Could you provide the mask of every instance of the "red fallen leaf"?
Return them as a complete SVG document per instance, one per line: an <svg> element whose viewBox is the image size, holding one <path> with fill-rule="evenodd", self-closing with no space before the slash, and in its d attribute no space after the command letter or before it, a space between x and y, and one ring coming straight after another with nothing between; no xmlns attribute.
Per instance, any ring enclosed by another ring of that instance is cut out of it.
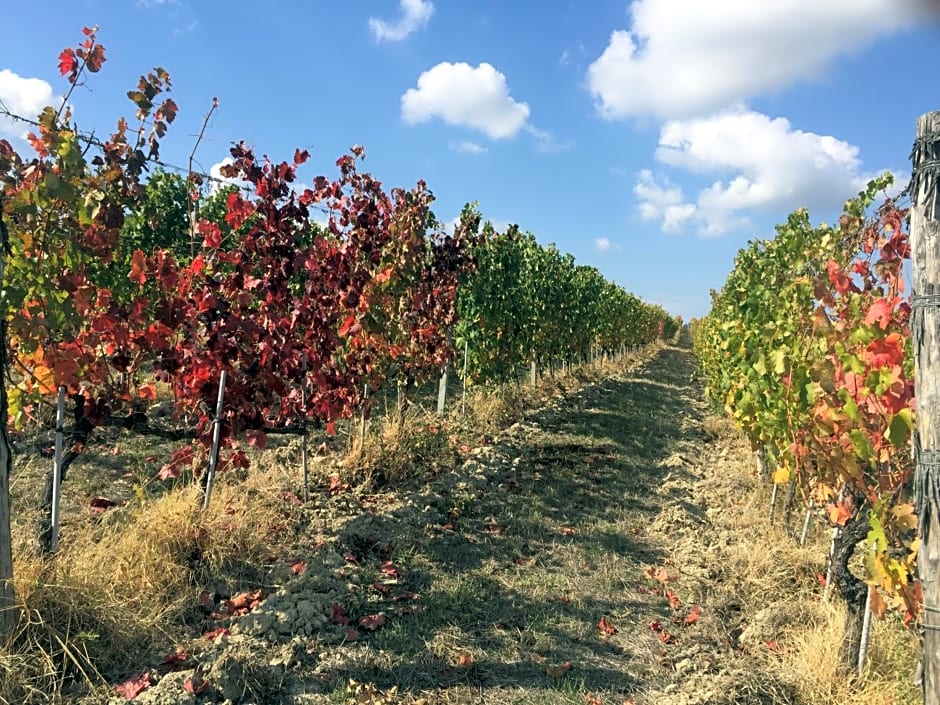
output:
<svg viewBox="0 0 940 705"><path fill-rule="evenodd" d="M376 592L386 598L390 593L390 587L384 584L379 581L376 581L371 584L371 588Z"/></svg>
<svg viewBox="0 0 940 705"><path fill-rule="evenodd" d="M294 493L290 491L285 491L283 494L283 500L289 503L294 506L299 506L303 504L302 500Z"/></svg>
<svg viewBox="0 0 940 705"><path fill-rule="evenodd" d="M571 527L565 526L566 527L562 527L561 532L563 536L571 536L575 534L576 533L575 529Z"/></svg>
<svg viewBox="0 0 940 705"><path fill-rule="evenodd" d="M346 626L349 622L349 620L345 609L339 602L333 602L331 606L330 615L330 620L333 622L342 626Z"/></svg>
<svg viewBox="0 0 940 705"><path fill-rule="evenodd" d="M226 601L226 610L230 615L237 614L244 614L255 608L267 595L263 590L257 590L238 594Z"/></svg>
<svg viewBox="0 0 940 705"><path fill-rule="evenodd" d="M386 623L386 619L384 615L379 613L361 617L359 621L360 626L370 631L375 631Z"/></svg>
<svg viewBox="0 0 940 705"><path fill-rule="evenodd" d="M449 523L448 523L441 526L441 529L446 531L453 530L453 524Z"/></svg>
<svg viewBox="0 0 940 705"><path fill-rule="evenodd" d="M585 694L585 705L603 705L602 701L596 696L592 694L588 693L589 694Z"/></svg>
<svg viewBox="0 0 940 705"><path fill-rule="evenodd" d="M663 567L656 567L650 566L643 570L644 577L657 581L665 585L666 583L675 581L678 577L669 575L668 571Z"/></svg>
<svg viewBox="0 0 940 705"><path fill-rule="evenodd" d="M174 651L166 655L157 667L158 671L165 674L176 670L190 658L183 647L177 646Z"/></svg>
<svg viewBox="0 0 940 705"><path fill-rule="evenodd" d="M396 595L392 597L393 602L399 602L407 600L412 600L416 599L420 596L413 592L403 592Z"/></svg>
<svg viewBox="0 0 940 705"><path fill-rule="evenodd" d="M698 604L694 604L689 614L684 618L683 623L685 626L689 626L693 624L699 620L700 616L700 608Z"/></svg>
<svg viewBox="0 0 940 705"><path fill-rule="evenodd" d="M230 636L231 633L229 629L225 627L214 628L203 633L202 637L212 641L214 641L221 636Z"/></svg>
<svg viewBox="0 0 940 705"><path fill-rule="evenodd" d="M675 640L674 636L667 631L664 630L658 633L658 637L661 643L666 644L672 644Z"/></svg>
<svg viewBox="0 0 940 705"><path fill-rule="evenodd" d="M598 623L597 626L601 634L608 635L618 634L618 630L608 621L606 617L602 617Z"/></svg>
<svg viewBox="0 0 940 705"><path fill-rule="evenodd" d="M462 653L458 659L458 665L462 666L466 666L473 665L475 661L473 657L466 653Z"/></svg>
<svg viewBox="0 0 940 705"><path fill-rule="evenodd" d="M144 672L130 678L114 688L118 695L129 700L133 699L142 692L152 685L149 673Z"/></svg>
<svg viewBox="0 0 940 705"><path fill-rule="evenodd" d="M301 560L292 563L291 568L292 574L297 575L304 573L306 570L306 562Z"/></svg>
<svg viewBox="0 0 940 705"><path fill-rule="evenodd" d="M667 599L671 608L674 610L678 610L682 605L681 601L677 595L667 589L668 590L664 590L664 595Z"/></svg>
<svg viewBox="0 0 940 705"><path fill-rule="evenodd" d="M348 552L343 554L344 560L355 565L358 565L358 561L353 553Z"/></svg>
<svg viewBox="0 0 940 705"><path fill-rule="evenodd" d="M118 506L118 503L107 498L98 496L93 498L89 501L89 506L92 512L99 513L103 512L112 507Z"/></svg>
<svg viewBox="0 0 940 705"><path fill-rule="evenodd" d="M340 477L337 475L331 475L327 486L328 494L332 497L345 492L349 489L349 484L342 482Z"/></svg>
<svg viewBox="0 0 940 705"><path fill-rule="evenodd" d="M560 664L548 666L546 669L546 674L550 677L558 678L566 674L571 668L571 663L567 661Z"/></svg>
<svg viewBox="0 0 940 705"><path fill-rule="evenodd" d="M825 587L827 580L825 575L821 573L817 573L816 578L819 583L822 587Z"/></svg>
<svg viewBox="0 0 940 705"><path fill-rule="evenodd" d="M380 569L382 573L394 578L399 578L398 567L390 560L383 563Z"/></svg>
<svg viewBox="0 0 940 705"><path fill-rule="evenodd" d="M772 640L765 642L765 644L769 650L776 652L779 651L779 647L777 642L774 640Z"/></svg>
<svg viewBox="0 0 940 705"><path fill-rule="evenodd" d="M345 637L349 641L356 641L359 637L359 633L355 628L351 628L347 630Z"/></svg>
<svg viewBox="0 0 940 705"><path fill-rule="evenodd" d="M194 695L199 694L207 688L209 684L209 680L194 676L185 680L183 684L183 689L187 692Z"/></svg>

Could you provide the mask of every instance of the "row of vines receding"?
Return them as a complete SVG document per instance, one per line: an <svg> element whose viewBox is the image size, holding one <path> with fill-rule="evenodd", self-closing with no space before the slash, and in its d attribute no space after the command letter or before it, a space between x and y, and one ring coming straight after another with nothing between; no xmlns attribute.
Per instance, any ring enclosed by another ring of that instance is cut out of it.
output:
<svg viewBox="0 0 940 705"><path fill-rule="evenodd" d="M755 450L766 455L774 483L789 486L838 530L832 557L831 581L849 606L843 661L848 669L858 650L866 599L877 616L895 607L909 625L920 620L920 586L914 575L918 544L912 494L913 375L909 321L911 312L904 271L911 254L906 227L907 208L888 198L875 207L877 196L892 183L889 176L871 182L863 193L846 203L837 226L811 226L806 210L795 211L770 240L753 241L739 252L723 289L713 293L710 314L690 324L709 398L735 421ZM858 577L851 568L856 548L864 558L864 575Z"/></svg>

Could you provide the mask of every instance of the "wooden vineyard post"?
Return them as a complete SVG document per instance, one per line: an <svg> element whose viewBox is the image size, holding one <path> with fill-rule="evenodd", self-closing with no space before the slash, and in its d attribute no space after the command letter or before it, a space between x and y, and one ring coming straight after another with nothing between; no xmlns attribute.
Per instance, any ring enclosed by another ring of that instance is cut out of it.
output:
<svg viewBox="0 0 940 705"><path fill-rule="evenodd" d="M216 412L214 422L213 435L210 459L205 481L204 492L203 510L207 509L209 505L214 482L214 478L217 466L222 420L222 416L224 397L224 390L226 378L226 372L224 369L220 375Z"/></svg>
<svg viewBox="0 0 940 705"><path fill-rule="evenodd" d="M359 438L359 443L358 448L360 453L364 450L364 446L367 422L366 413L366 405L369 394L369 387L367 382L363 388L363 402L360 411ZM399 404L400 402L400 387L399 389ZM386 409L386 416L387 414L387 407Z"/></svg>
<svg viewBox="0 0 940 705"><path fill-rule="evenodd" d="M444 415L446 400L448 376L446 367L442 372L439 383L438 397L437 402L437 415L442 416Z"/></svg>
<svg viewBox="0 0 940 705"><path fill-rule="evenodd" d="M13 466L13 451L9 436L7 378L9 367L8 352L7 318L5 308L0 314L0 640L6 640L12 633L17 622L17 618L13 582L13 571L9 481ZM5 285L4 276L6 256L9 251L9 242L6 225L3 220L3 209L0 207L0 289Z"/></svg>
<svg viewBox="0 0 940 705"><path fill-rule="evenodd" d="M530 386L534 387L537 386L537 363L535 359L533 359L530 364Z"/></svg>
<svg viewBox="0 0 940 705"><path fill-rule="evenodd" d="M54 461L53 476L50 551L55 552L57 547L60 523L60 515L62 464L64 424L65 387L61 385L58 389L56 418L55 424Z"/></svg>
<svg viewBox="0 0 940 705"><path fill-rule="evenodd" d="M804 546L807 539L813 515L813 506L811 503L805 514L803 525L799 542L799 546Z"/></svg>
<svg viewBox="0 0 940 705"><path fill-rule="evenodd" d="M940 705L940 219L940 112L931 112L918 117L916 136L912 153L912 179L910 189L910 242L912 250L913 284L911 302L913 312L911 329L913 342L916 419L914 438L915 468L914 490L920 545L917 567L923 590L924 610L923 620L922 687L925 705Z"/></svg>
<svg viewBox="0 0 940 705"><path fill-rule="evenodd" d="M469 346L468 341L465 341L464 350L463 372L462 379L461 412L461 415L465 415L466 411L467 373L468 375L468 358Z"/></svg>
<svg viewBox="0 0 940 705"><path fill-rule="evenodd" d="M307 444L308 439L307 426L307 418L305 410L306 403L305 394L305 387L301 387L301 405L304 411L303 412L301 436L301 466L302 474L303 496L304 502L309 502L309 484L308 467Z"/></svg>

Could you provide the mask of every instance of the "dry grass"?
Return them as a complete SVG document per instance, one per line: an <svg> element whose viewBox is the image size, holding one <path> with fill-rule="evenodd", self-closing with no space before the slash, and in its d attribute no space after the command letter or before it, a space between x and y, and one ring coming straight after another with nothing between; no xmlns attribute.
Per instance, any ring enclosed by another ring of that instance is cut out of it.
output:
<svg viewBox="0 0 940 705"><path fill-rule="evenodd" d="M93 687L123 676L155 652L168 649L185 634L185 624L198 618L198 594L206 588L231 592L269 556L272 533L283 529L290 511L276 488L284 488L283 479L258 471L243 483L221 480L206 513L196 509L200 494L196 487L182 487L155 498L143 497L119 509L112 509L99 521L91 520L73 527L54 558L38 556L20 534L15 552L15 592L22 617L12 642L0 652L0 703L46 702L78 685Z"/></svg>
<svg viewBox="0 0 940 705"><path fill-rule="evenodd" d="M767 527L768 488L757 486L752 454L725 421L712 419L710 431L721 438L721 445L732 448L720 472L712 478L712 501L730 509L718 515L722 528L730 531L731 540L722 552L723 579L707 598L719 611L732 604L741 609L741 626L762 622L763 628L752 629L752 642L746 645L762 669L780 683L791 685L798 702L825 705L913 705L920 702L919 689L912 683L919 652L918 638L901 624L896 615L888 615L883 621L873 620L865 677L847 680L838 673L838 661L847 611L836 596L823 603L818 576L825 572L829 537L828 527L815 523L812 539L803 547L778 523L773 527ZM802 519L802 511L794 511L794 525ZM767 638L768 642L753 640L754 636Z"/></svg>

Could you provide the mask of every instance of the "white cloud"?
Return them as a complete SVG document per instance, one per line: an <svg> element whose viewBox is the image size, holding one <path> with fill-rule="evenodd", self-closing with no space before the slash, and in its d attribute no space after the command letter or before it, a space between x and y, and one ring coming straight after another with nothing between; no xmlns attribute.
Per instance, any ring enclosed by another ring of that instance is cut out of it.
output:
<svg viewBox="0 0 940 705"><path fill-rule="evenodd" d="M527 133L531 135L535 141L537 150L544 154L548 154L566 150L571 146L570 142L560 143L551 132L537 128L531 125L526 125L524 129Z"/></svg>
<svg viewBox="0 0 940 705"><path fill-rule="evenodd" d="M863 189L868 180L878 174L863 172L859 148L835 137L793 129L789 121L737 107L707 118L669 121L661 129L656 158L661 164L695 174L723 176L699 192L694 202L687 201L681 188L662 176L656 177L648 170L639 171L634 189L641 217L648 220L659 220L664 231L675 231L693 223L700 234L716 235L747 225L751 213L769 214L788 211L805 206L811 210L839 208L846 198Z"/></svg>
<svg viewBox="0 0 940 705"><path fill-rule="evenodd" d="M45 81L37 78L24 78L7 69L2 69L0 73L0 102L10 113L34 120L45 107L53 104L53 90L51 85ZM23 123L4 116L0 116L0 136L24 138L33 128Z"/></svg>
<svg viewBox="0 0 940 705"><path fill-rule="evenodd" d="M463 141L458 143L452 143L449 145L452 150L460 153L473 154L480 154L488 151L486 147L477 143L469 141Z"/></svg>
<svg viewBox="0 0 940 705"><path fill-rule="evenodd" d="M601 252L616 251L621 250L620 246L613 242L608 238L604 237L594 238L594 243L597 250Z"/></svg>
<svg viewBox="0 0 940 705"><path fill-rule="evenodd" d="M587 83L601 115L609 119L648 115L669 118L684 118L711 113L747 98L818 77L834 57L858 51L873 40L908 25L916 24L932 13L933 0L713 0L704 3L685 0L635 0L630 4L631 28L612 32L607 48L587 69Z"/></svg>
<svg viewBox="0 0 940 705"><path fill-rule="evenodd" d="M427 24L434 12L434 4L428 0L400 0L402 16L396 23L390 23L377 18L369 18L368 24L377 41L400 41Z"/></svg>
<svg viewBox="0 0 940 705"><path fill-rule="evenodd" d="M443 62L420 74L416 88L408 89L401 97L402 119L409 124L416 124L439 118L452 125L474 128L483 132L493 139L512 137L526 125L530 112L528 105L514 100L510 95L505 76L488 63L483 63L475 68L466 63Z"/></svg>
<svg viewBox="0 0 940 705"><path fill-rule="evenodd" d="M684 202L684 196L680 187L670 182L668 178L662 177L658 179L648 170L639 171L637 182L634 188L634 193L639 200L639 209L641 217L645 220L661 220L663 231L672 232L680 229L684 224L695 212L695 206Z"/></svg>

